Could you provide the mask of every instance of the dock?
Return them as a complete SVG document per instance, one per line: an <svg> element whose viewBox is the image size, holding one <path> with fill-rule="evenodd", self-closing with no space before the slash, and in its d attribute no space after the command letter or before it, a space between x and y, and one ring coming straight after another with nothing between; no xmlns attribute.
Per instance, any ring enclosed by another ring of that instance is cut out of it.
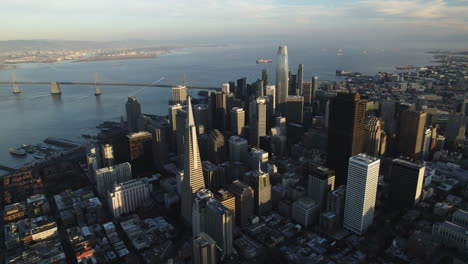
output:
<svg viewBox="0 0 468 264"><path fill-rule="evenodd" d="M16 169L3 165L0 164L0 170L3 170L8 172L12 172L16 171Z"/></svg>

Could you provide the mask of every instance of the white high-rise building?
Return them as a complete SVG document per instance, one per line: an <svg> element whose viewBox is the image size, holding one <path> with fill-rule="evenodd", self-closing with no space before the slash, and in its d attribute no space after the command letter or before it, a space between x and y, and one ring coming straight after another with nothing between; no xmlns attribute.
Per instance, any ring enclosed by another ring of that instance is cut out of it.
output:
<svg viewBox="0 0 468 264"><path fill-rule="evenodd" d="M222 86L222 92L225 93L230 93L230 87L229 83L223 83Z"/></svg>
<svg viewBox="0 0 468 264"><path fill-rule="evenodd" d="M105 197L107 191L111 189L114 185L132 179L131 165L127 162L119 164L109 167L107 167L95 170L95 178L96 188L98 193L101 197Z"/></svg>
<svg viewBox="0 0 468 264"><path fill-rule="evenodd" d="M108 193L108 201L109 207L112 211L114 218L120 217L120 215L132 212L137 209L141 207L144 202L149 199L149 196L151 189L150 185L146 182L142 180L132 179L132 180L117 184L114 185L112 189Z"/></svg>
<svg viewBox="0 0 468 264"><path fill-rule="evenodd" d="M347 185L346 194L344 216L344 227L359 235L365 233L373 221L377 190L380 164L380 159L363 154L359 154L350 158L349 161Z"/></svg>
<svg viewBox="0 0 468 264"><path fill-rule="evenodd" d="M248 143L246 139L241 137L235 136L231 136L229 139L229 158L231 162L236 162L236 161L240 162L244 162L246 160L248 152Z"/></svg>

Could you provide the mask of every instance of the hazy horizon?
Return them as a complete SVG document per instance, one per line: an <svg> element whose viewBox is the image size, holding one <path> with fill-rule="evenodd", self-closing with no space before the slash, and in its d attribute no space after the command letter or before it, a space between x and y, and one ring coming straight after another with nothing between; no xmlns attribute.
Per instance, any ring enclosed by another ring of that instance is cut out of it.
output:
<svg viewBox="0 0 468 264"><path fill-rule="evenodd" d="M468 41L468 0L400 0L378 1L365 0L349 1L340 0L328 1L280 0L232 1L199 0L157 1L102 0L98 2L89 0L74 1L70 0L48 0L44 1L22 0L3 0L0 16L6 21L14 21L14 23L0 23L0 40L56 40L111 41L142 40L154 42L161 45L170 44L182 44L275 43L310 43L316 45L328 45L332 43L344 46L396 48L465 48Z"/></svg>

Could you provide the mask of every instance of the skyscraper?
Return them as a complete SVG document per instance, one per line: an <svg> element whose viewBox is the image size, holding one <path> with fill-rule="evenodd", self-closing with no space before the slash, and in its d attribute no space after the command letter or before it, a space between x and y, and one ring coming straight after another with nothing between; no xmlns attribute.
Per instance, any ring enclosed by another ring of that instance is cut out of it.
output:
<svg viewBox="0 0 468 264"><path fill-rule="evenodd" d="M313 224L317 221L320 211L320 206L312 199L308 197L303 197L293 203L292 210L292 218L301 225L305 228Z"/></svg>
<svg viewBox="0 0 468 264"><path fill-rule="evenodd" d="M216 264L216 243L208 234L204 233L198 233L193 240L193 249L192 264Z"/></svg>
<svg viewBox="0 0 468 264"><path fill-rule="evenodd" d="M427 113L411 110L404 110L400 117L399 131L398 138L398 152L399 156L403 156L408 157L415 159L420 159L422 155L421 151L426 120Z"/></svg>
<svg viewBox="0 0 468 264"><path fill-rule="evenodd" d="M257 80L256 84L255 82L256 88L256 93L255 91L256 97L264 96L264 85L262 80Z"/></svg>
<svg viewBox="0 0 468 264"><path fill-rule="evenodd" d="M330 102L330 107L328 135L327 156L327 168L335 170L335 182L337 186L345 184L347 179L349 158L363 152L364 151L365 129L366 100L362 100L359 94L338 93L337 96L332 98Z"/></svg>
<svg viewBox="0 0 468 264"><path fill-rule="evenodd" d="M142 132L132 133L126 136L126 141L128 148L128 160L131 162L133 171L142 170L147 170L148 166L153 164L152 139L152 134L145 131L140 131Z"/></svg>
<svg viewBox="0 0 468 264"><path fill-rule="evenodd" d="M213 129L218 129L222 131L226 128L227 114L227 93L225 93L217 91L217 92L211 94L211 96L210 101L211 99L212 123Z"/></svg>
<svg viewBox="0 0 468 264"><path fill-rule="evenodd" d="M315 97L316 93L318 89L318 85L319 83L318 78L317 76L313 76L311 83L307 85L303 86L303 92L304 100L305 104L309 105L312 104L313 101Z"/></svg>
<svg viewBox="0 0 468 264"><path fill-rule="evenodd" d="M268 86L269 80L268 71L265 69L263 69L262 72L262 79L263 85L264 87L262 88L266 88L267 84Z"/></svg>
<svg viewBox="0 0 468 264"><path fill-rule="evenodd" d="M363 154L359 154L350 158L346 191L346 196L344 214L344 227L359 235L365 233L373 221L377 191L378 180L379 174L380 160L377 158Z"/></svg>
<svg viewBox="0 0 468 264"><path fill-rule="evenodd" d="M207 132L211 130L211 115L209 107L207 104L198 104L193 106L193 111L194 115L195 123L197 127L197 131L200 136L200 134L209 133Z"/></svg>
<svg viewBox="0 0 468 264"><path fill-rule="evenodd" d="M170 141L170 135L169 137L170 129L170 125L167 119L165 117L161 122L151 128L152 139L153 161L156 168L161 169L166 164L168 160L168 156Z"/></svg>
<svg viewBox="0 0 468 264"><path fill-rule="evenodd" d="M109 144L106 144L102 145L102 155L103 167L107 167L115 165L114 164L114 159L113 146Z"/></svg>
<svg viewBox="0 0 468 264"><path fill-rule="evenodd" d="M289 72L288 75L288 95L296 95L297 87L296 81L297 77L296 75Z"/></svg>
<svg viewBox="0 0 468 264"><path fill-rule="evenodd" d="M119 183L130 180L132 177L131 167L130 163L126 162L127 163L118 164L114 166L102 168L95 171L95 176L96 188L98 193L101 197L105 197L108 190L112 188L113 185Z"/></svg>
<svg viewBox="0 0 468 264"><path fill-rule="evenodd" d="M176 137L178 164L180 169L183 165L184 160L185 144L185 140L184 138L185 134L185 130L181 128L185 127L185 125L187 121L187 112L183 109L178 109L176 113L176 122L177 130L175 131Z"/></svg>
<svg viewBox="0 0 468 264"><path fill-rule="evenodd" d="M181 104L185 103L187 95L187 87L185 86L179 86L181 85L172 88L172 100L170 104Z"/></svg>
<svg viewBox="0 0 468 264"><path fill-rule="evenodd" d="M246 78L242 78L237 80L237 84L236 97L244 100L247 99L248 95L247 88L247 83Z"/></svg>
<svg viewBox="0 0 468 264"><path fill-rule="evenodd" d="M206 160L202 162L202 166L205 185L205 188L215 191L216 190L222 186L224 181L223 176L224 176L221 170L220 166L217 165L207 160Z"/></svg>
<svg viewBox="0 0 468 264"><path fill-rule="evenodd" d="M231 126L231 130L234 135L238 136L242 136L245 124L245 111L241 108L237 107L233 107L230 112Z"/></svg>
<svg viewBox="0 0 468 264"><path fill-rule="evenodd" d="M312 169L309 176L308 189L308 196L311 198L319 205L320 209L324 209L326 206L327 196L329 192L334 190L335 174L333 170L330 170L324 167L319 166Z"/></svg>
<svg viewBox="0 0 468 264"><path fill-rule="evenodd" d="M232 211L233 219L233 226L235 222L236 204L236 199L233 193L232 194L229 190L222 188L221 188L214 192L214 198L218 201L228 209Z"/></svg>
<svg viewBox="0 0 468 264"><path fill-rule="evenodd" d="M196 237L199 233L207 231L206 230L206 207L207 203L210 199L214 197L211 191L207 189L200 189L195 195L194 201L192 209L192 232Z"/></svg>
<svg viewBox="0 0 468 264"><path fill-rule="evenodd" d="M422 193L423 183L425 171L425 167L402 159L395 159L392 161L390 185L390 200L393 207L401 209L406 208L412 208L416 203L420 201Z"/></svg>
<svg viewBox="0 0 468 264"><path fill-rule="evenodd" d="M286 121L289 123L302 123L303 121L304 100L303 96L299 96L295 95L296 96L288 96L287 103L286 117Z"/></svg>
<svg viewBox="0 0 468 264"><path fill-rule="evenodd" d="M213 129L208 135L207 150L208 148L208 160L215 164L219 164L222 163L226 161L226 153L227 155L226 143L223 134L217 129Z"/></svg>
<svg viewBox="0 0 468 264"><path fill-rule="evenodd" d="M310 103L312 102L312 101L315 97L319 87L319 80L318 76L313 76L311 86Z"/></svg>
<svg viewBox="0 0 468 264"><path fill-rule="evenodd" d="M371 156L378 157L384 153L385 149L385 144L386 138L385 133L382 128L382 123L377 117L373 116L368 119L366 123L365 132L365 149L367 154Z"/></svg>
<svg viewBox="0 0 468 264"><path fill-rule="evenodd" d="M446 138L447 142L452 142L456 140L458 135L459 135L460 129L460 128L464 127L468 119L463 113L451 113L448 118L447 126L446 131Z"/></svg>
<svg viewBox="0 0 468 264"><path fill-rule="evenodd" d="M346 185L345 187L344 185L337 188L333 191L328 194L327 199L327 211L333 213L335 217L335 221L336 225L341 227L342 225L344 215L344 211L346 192Z"/></svg>
<svg viewBox="0 0 468 264"><path fill-rule="evenodd" d="M246 160L247 156L248 147L248 143L247 140L241 137L235 136L231 136L229 139L229 158L231 162L242 162Z"/></svg>
<svg viewBox="0 0 468 264"><path fill-rule="evenodd" d="M235 198L235 212L236 218L235 220L238 225L241 226L247 225L249 222L249 218L254 215L254 190L248 185L243 182L236 180L231 185L230 191L234 194Z"/></svg>
<svg viewBox="0 0 468 264"><path fill-rule="evenodd" d="M169 130L170 142L169 146L171 150L172 151L177 152L177 130L179 129L184 131L183 127L178 128L177 125L177 111L183 109L183 106L180 104L177 104L173 105L169 105L169 112L170 132Z"/></svg>
<svg viewBox="0 0 468 264"><path fill-rule="evenodd" d="M272 111L274 114L276 107L276 89L275 85L267 85L266 87L265 96L271 97L270 98L272 102Z"/></svg>
<svg viewBox="0 0 468 264"><path fill-rule="evenodd" d="M210 199L207 203L206 216L206 233L211 236L222 251L222 257L228 257L232 255L233 249L233 236L232 232L234 223L233 222L233 212L227 208L218 201L214 199Z"/></svg>
<svg viewBox="0 0 468 264"><path fill-rule="evenodd" d="M260 164L258 169L247 172L244 176L244 181L251 186L254 190L254 200L255 204L254 205L255 211L257 215L264 215L268 213L272 209L271 194L271 187L269 174L260 170Z"/></svg>
<svg viewBox="0 0 468 264"><path fill-rule="evenodd" d="M182 182L181 209L182 210L181 215L187 223L191 223L192 219L192 206L194 194L205 186L204 181L201 161L200 156L195 123L192 110L191 99L189 96L187 99L188 103L187 112L187 120L185 128L185 137L184 172L184 176Z"/></svg>
<svg viewBox="0 0 468 264"><path fill-rule="evenodd" d="M136 179L133 179L128 181L116 184L108 191L107 199L114 218L117 218L124 214L132 212L136 209L141 207L145 201L149 199L151 189L149 184L145 181Z"/></svg>
<svg viewBox="0 0 468 264"><path fill-rule="evenodd" d="M383 119L385 126L385 131L390 132L390 133L394 131L395 124L394 126L395 117L396 103L395 101L384 101L382 102L381 103L381 111L380 109L381 114L381 118Z"/></svg>
<svg viewBox="0 0 468 264"><path fill-rule="evenodd" d="M425 129L424 133L422 151L422 156L423 160L429 160L430 155L431 151L432 139L432 129L430 128L426 129Z"/></svg>
<svg viewBox="0 0 468 264"><path fill-rule="evenodd" d="M289 84L288 75L289 74L288 55L287 46L280 46L278 50L278 59L276 71L276 106L279 110L282 115L285 115Z"/></svg>
<svg viewBox="0 0 468 264"><path fill-rule="evenodd" d="M222 86L222 93L230 93L230 84L228 83L223 83Z"/></svg>
<svg viewBox="0 0 468 264"><path fill-rule="evenodd" d="M299 96L303 96L303 87L304 81L303 83L304 77L304 64L299 64L298 71L296 79L296 95Z"/></svg>
<svg viewBox="0 0 468 264"><path fill-rule="evenodd" d="M129 96L126 105L127 123L129 132L131 133L134 132L138 132L138 126L137 122L138 118L141 114L141 107L139 103L135 97Z"/></svg>
<svg viewBox="0 0 468 264"><path fill-rule="evenodd" d="M260 137L267 135L266 127L267 119L267 99L264 97L258 97L255 101L251 101L249 107L249 140L251 145L256 146L260 146Z"/></svg>

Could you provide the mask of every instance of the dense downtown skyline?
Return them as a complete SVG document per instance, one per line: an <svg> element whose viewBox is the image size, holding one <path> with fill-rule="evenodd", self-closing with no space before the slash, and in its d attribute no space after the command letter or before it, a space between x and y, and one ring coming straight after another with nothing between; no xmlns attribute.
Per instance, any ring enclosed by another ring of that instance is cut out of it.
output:
<svg viewBox="0 0 468 264"><path fill-rule="evenodd" d="M156 41L163 43L238 42L285 41L289 42L311 40L317 43L329 41L346 41L356 45L376 45L400 47L423 45L434 47L442 43L449 48L460 48L463 42L468 40L468 28L466 15L468 11L468 0L434 0L348 1L336 0L332 1L278 0L239 1L189 0L167 1L131 0L73 1L47 0L43 1L23 0L3 0L0 12L3 21L10 21L0 24L1 35L0 40L29 39L102 40L143 39Z"/></svg>

